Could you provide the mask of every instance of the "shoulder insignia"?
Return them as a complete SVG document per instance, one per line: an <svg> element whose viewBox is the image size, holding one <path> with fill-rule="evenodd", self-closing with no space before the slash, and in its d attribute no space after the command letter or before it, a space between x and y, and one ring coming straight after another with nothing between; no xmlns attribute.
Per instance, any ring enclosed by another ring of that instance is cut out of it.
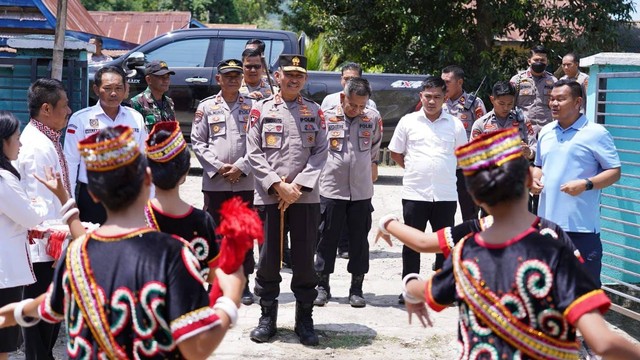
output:
<svg viewBox="0 0 640 360"><path fill-rule="evenodd" d="M320 109L318 109L318 115L320 119L320 126L322 130L326 129L326 123L324 114L322 110Z"/></svg>
<svg viewBox="0 0 640 360"><path fill-rule="evenodd" d="M256 123L257 124L261 114L259 110L255 108L250 111L250 123L249 127L253 127Z"/></svg>
<svg viewBox="0 0 640 360"><path fill-rule="evenodd" d="M194 120L194 125L197 125L202 120L204 115L203 111L199 110L198 109L195 113Z"/></svg>

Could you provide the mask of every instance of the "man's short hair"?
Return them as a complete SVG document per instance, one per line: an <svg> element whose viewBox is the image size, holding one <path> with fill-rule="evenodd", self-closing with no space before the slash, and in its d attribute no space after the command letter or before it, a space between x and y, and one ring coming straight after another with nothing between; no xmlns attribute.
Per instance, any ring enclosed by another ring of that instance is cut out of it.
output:
<svg viewBox="0 0 640 360"><path fill-rule="evenodd" d="M351 63L348 63L341 68L341 74L344 74L344 72L349 70L358 72L359 76L362 77L362 75L363 71L361 66L357 63L353 62L349 62Z"/></svg>
<svg viewBox="0 0 640 360"><path fill-rule="evenodd" d="M369 83L367 79L361 78L352 78L347 81L345 85L344 91L345 95L350 96L354 95L361 96L366 96L371 97L371 88Z"/></svg>
<svg viewBox="0 0 640 360"><path fill-rule="evenodd" d="M579 64L580 58L575 53L571 52L570 52L566 54L565 57L568 56L572 58L574 63L575 63Z"/></svg>
<svg viewBox="0 0 640 360"><path fill-rule="evenodd" d="M103 39L99 36L93 36L89 39L91 40L95 40L95 43L100 44L102 47L103 43Z"/></svg>
<svg viewBox="0 0 640 360"><path fill-rule="evenodd" d="M516 91L514 85L509 81L499 81L494 84L494 85L492 89L492 96L495 97L503 96L508 95L514 96L516 95Z"/></svg>
<svg viewBox="0 0 640 360"><path fill-rule="evenodd" d="M247 48L242 52L241 57L243 62L248 57L261 57L262 54L259 49L255 48Z"/></svg>
<svg viewBox="0 0 640 360"><path fill-rule="evenodd" d="M554 82L553 88L556 88L564 86L569 86L570 88L571 96L574 98L580 97L583 98L583 92L582 85L576 81L568 79L558 80L555 84Z"/></svg>
<svg viewBox="0 0 640 360"><path fill-rule="evenodd" d="M420 89L421 92L426 90L429 89L435 88L439 88L444 92L446 92L446 84L444 80L440 77L434 76L428 76L422 83Z"/></svg>
<svg viewBox="0 0 640 360"><path fill-rule="evenodd" d="M548 55L548 51L544 46L540 44L541 45L537 45L530 49L530 58L534 56L536 54L543 54Z"/></svg>
<svg viewBox="0 0 640 360"><path fill-rule="evenodd" d="M464 70L460 67L456 65L450 65L442 69L442 73L453 73L453 74L456 79L460 79L464 80Z"/></svg>
<svg viewBox="0 0 640 360"><path fill-rule="evenodd" d="M30 118L37 118L42 105L46 103L53 105L55 107L62 97L60 93L65 91L62 82L56 79L48 78L40 78L30 85L28 92L28 103Z"/></svg>
<svg viewBox="0 0 640 360"><path fill-rule="evenodd" d="M99 87L101 86L102 79L102 75L106 73L112 73L120 75L122 80L123 86L125 83L126 75L123 69L119 67L115 66L104 66L97 71L94 78L94 84Z"/></svg>
<svg viewBox="0 0 640 360"><path fill-rule="evenodd" d="M251 39L246 42L245 47L245 49L247 45L256 45L258 50L259 50L261 55L264 54L266 48L265 44L262 40L258 39Z"/></svg>

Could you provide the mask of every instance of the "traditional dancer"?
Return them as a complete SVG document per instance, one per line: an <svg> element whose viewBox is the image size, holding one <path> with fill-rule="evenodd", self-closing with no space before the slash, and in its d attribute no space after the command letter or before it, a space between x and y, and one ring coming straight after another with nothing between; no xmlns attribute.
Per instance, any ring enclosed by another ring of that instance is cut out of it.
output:
<svg viewBox="0 0 640 360"><path fill-rule="evenodd" d="M67 354L71 359L82 358L200 358L208 356L217 347L227 330L237 319L237 309L244 284L244 278L241 267L230 276L219 270L216 275L224 295L217 300L212 309L199 272L199 263L187 244L145 226L143 211L149 197L151 178L146 161L134 139L133 130L124 125L101 130L79 143L79 149L87 167L88 189L93 198L103 203L107 212L107 219L101 227L71 243L57 265L52 286L36 300L27 299L17 304L11 304L0 309L0 327L15 325L29 326L42 319L49 322L67 321Z"/></svg>
<svg viewBox="0 0 640 360"><path fill-rule="evenodd" d="M219 252L219 247L215 231L216 225L211 215L205 211L195 208L180 198L180 185L185 182L190 166L190 156L187 146L177 121L156 122L146 142L147 148L147 158L155 188L155 198L149 200L145 209L145 215L148 226L159 231L179 236L189 242L197 257L200 262L202 276L207 282L212 283L214 278L217 259Z"/></svg>
<svg viewBox="0 0 640 360"><path fill-rule="evenodd" d="M640 359L640 348L610 331L601 315L610 305L610 301L602 290L595 284L567 246L556 239L557 235L550 231L538 231L532 229L527 208L527 186L531 185L532 179L527 160L523 157L517 129L513 128L484 135L470 143L457 149L456 154L474 200L493 216L494 222L488 229L468 234L462 238L444 264L443 268L427 281L422 280L418 274L409 274L404 279L406 305L410 318L415 314L423 325L431 324L425 303L438 312L453 302L458 302L460 311L459 334L463 359L476 358L484 354L493 358L578 359L578 345L576 338L576 328L580 330L586 341L596 352L609 358L624 359Z"/></svg>

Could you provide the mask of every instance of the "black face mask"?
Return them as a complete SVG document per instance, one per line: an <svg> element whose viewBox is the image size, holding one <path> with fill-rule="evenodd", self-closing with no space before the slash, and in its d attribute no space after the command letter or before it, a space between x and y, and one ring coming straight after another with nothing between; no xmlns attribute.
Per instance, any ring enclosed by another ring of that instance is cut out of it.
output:
<svg viewBox="0 0 640 360"><path fill-rule="evenodd" d="M544 72L546 68L546 64L541 62L535 62L531 64L531 69L536 73L540 73Z"/></svg>

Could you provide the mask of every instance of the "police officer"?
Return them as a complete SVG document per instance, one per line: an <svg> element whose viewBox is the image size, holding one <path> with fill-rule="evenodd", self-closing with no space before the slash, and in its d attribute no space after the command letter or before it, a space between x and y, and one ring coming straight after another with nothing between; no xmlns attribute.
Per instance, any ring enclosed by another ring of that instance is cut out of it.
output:
<svg viewBox="0 0 640 360"><path fill-rule="evenodd" d="M579 63L580 59L575 53L567 53L562 59L562 69L565 75L559 79L562 80L566 79L576 81L582 86L583 90L582 113L584 114L586 110L587 91L586 91L588 87L589 75L580 71L579 67Z"/></svg>
<svg viewBox="0 0 640 360"><path fill-rule="evenodd" d="M148 87L141 93L133 97L131 101L133 108L142 114L148 131L150 132L156 122L165 121L176 121L174 105L173 100L166 95L170 85L170 75L175 75L175 72L169 70L167 63L163 61L155 60L148 63L145 68L145 77Z"/></svg>
<svg viewBox="0 0 640 360"><path fill-rule="evenodd" d="M64 155L68 164L71 192L75 197L82 221L102 224L106 219L106 212L101 203L94 202L87 188L87 171L85 161L81 158L78 148L79 141L102 129L119 125L125 125L133 129L136 141L143 152L147 133L142 117L139 113L131 108L120 106L126 92L125 75L121 67L109 66L98 70L95 75L93 90L100 99L97 104L74 113L69 120L64 141Z"/></svg>
<svg viewBox="0 0 640 360"><path fill-rule="evenodd" d="M321 214L320 239L316 255L315 268L319 275L318 294L314 304L323 307L331 296L330 292L329 277L334 270L338 240L346 220L348 225L349 253L349 261L347 269L351 274L351 286L349 292L349 302L352 307L363 307L367 304L363 296L362 286L365 274L369 271L369 251L367 235L371 226L371 216L373 189L374 164L377 159L382 137L382 121L378 112L366 106L372 91L368 81L361 78L353 78L348 81L340 97L340 103L325 111L325 117L328 121L329 156L320 178Z"/></svg>
<svg viewBox="0 0 640 360"><path fill-rule="evenodd" d="M249 115L253 101L239 93L239 89L242 82L243 74L242 61L235 59L227 59L218 63L216 79L221 88L218 94L203 100L199 105L196 112L191 132L192 148L203 169L202 186L204 197L204 210L210 213L218 224L220 217L219 211L223 202L238 195L243 201L253 204L254 196L253 191L254 187L253 177L246 150L246 135L249 122ZM253 272L255 265L253 250L247 252L243 266L246 278ZM249 290L248 280L241 300L243 304L250 306L253 302L253 296Z"/></svg>
<svg viewBox="0 0 640 360"><path fill-rule="evenodd" d="M545 70L548 63L547 49L541 45L537 45L530 50L530 55L528 60L529 68L513 76L510 81L514 85L516 92L516 105L523 110L526 119L530 121L534 130L534 136L536 137L541 127L552 121L551 111L548 104L550 94L554 83L558 80L550 73Z"/></svg>
<svg viewBox="0 0 640 360"><path fill-rule="evenodd" d="M533 128L533 136L537 139L538 133L543 126L553 121L550 107L549 106L550 94L554 84L558 80L550 73L545 70L548 64L548 50L542 45L537 45L531 49L528 61L529 68L513 76L510 81L514 85L516 92L516 106L522 109L526 120L530 121ZM534 213L537 213L539 195L534 195L530 197L529 210Z"/></svg>
<svg viewBox="0 0 640 360"><path fill-rule="evenodd" d="M482 99L469 94L463 89L464 79L464 70L460 67L455 65L451 65L444 68L442 71L441 77L445 82L447 89L444 110L453 116L461 120L467 134L467 139L470 137L472 124L478 119L485 115L486 109ZM475 203L468 192L462 171L461 169L456 169L456 183L458 198L463 220L478 218L479 207ZM436 255L437 262L443 261L444 257L440 254Z"/></svg>
<svg viewBox="0 0 640 360"><path fill-rule="evenodd" d="M243 51L242 55L243 71L244 75L243 82L240 88L240 93L245 96L255 99L262 99L271 96L273 93L265 75L265 70L263 67L262 55L258 49L248 48ZM277 92L277 88L273 89Z"/></svg>
<svg viewBox="0 0 640 360"><path fill-rule="evenodd" d="M247 139L247 150L255 178L255 205L264 223L265 240L261 250L256 279L255 294L260 296L261 314L258 326L250 333L252 341L265 342L275 335L281 278L280 271L283 231L281 224L288 225L291 239L292 273L291 288L296 299L295 332L303 345L318 345L318 338L314 330L312 317L313 303L317 295L316 287L318 279L314 270L314 254L317 241L320 212L318 180L327 158L326 124L318 104L299 95L307 79L306 58L300 55L281 55L279 59L280 68L275 74L281 86L277 94L255 104L250 112L251 124Z"/></svg>

